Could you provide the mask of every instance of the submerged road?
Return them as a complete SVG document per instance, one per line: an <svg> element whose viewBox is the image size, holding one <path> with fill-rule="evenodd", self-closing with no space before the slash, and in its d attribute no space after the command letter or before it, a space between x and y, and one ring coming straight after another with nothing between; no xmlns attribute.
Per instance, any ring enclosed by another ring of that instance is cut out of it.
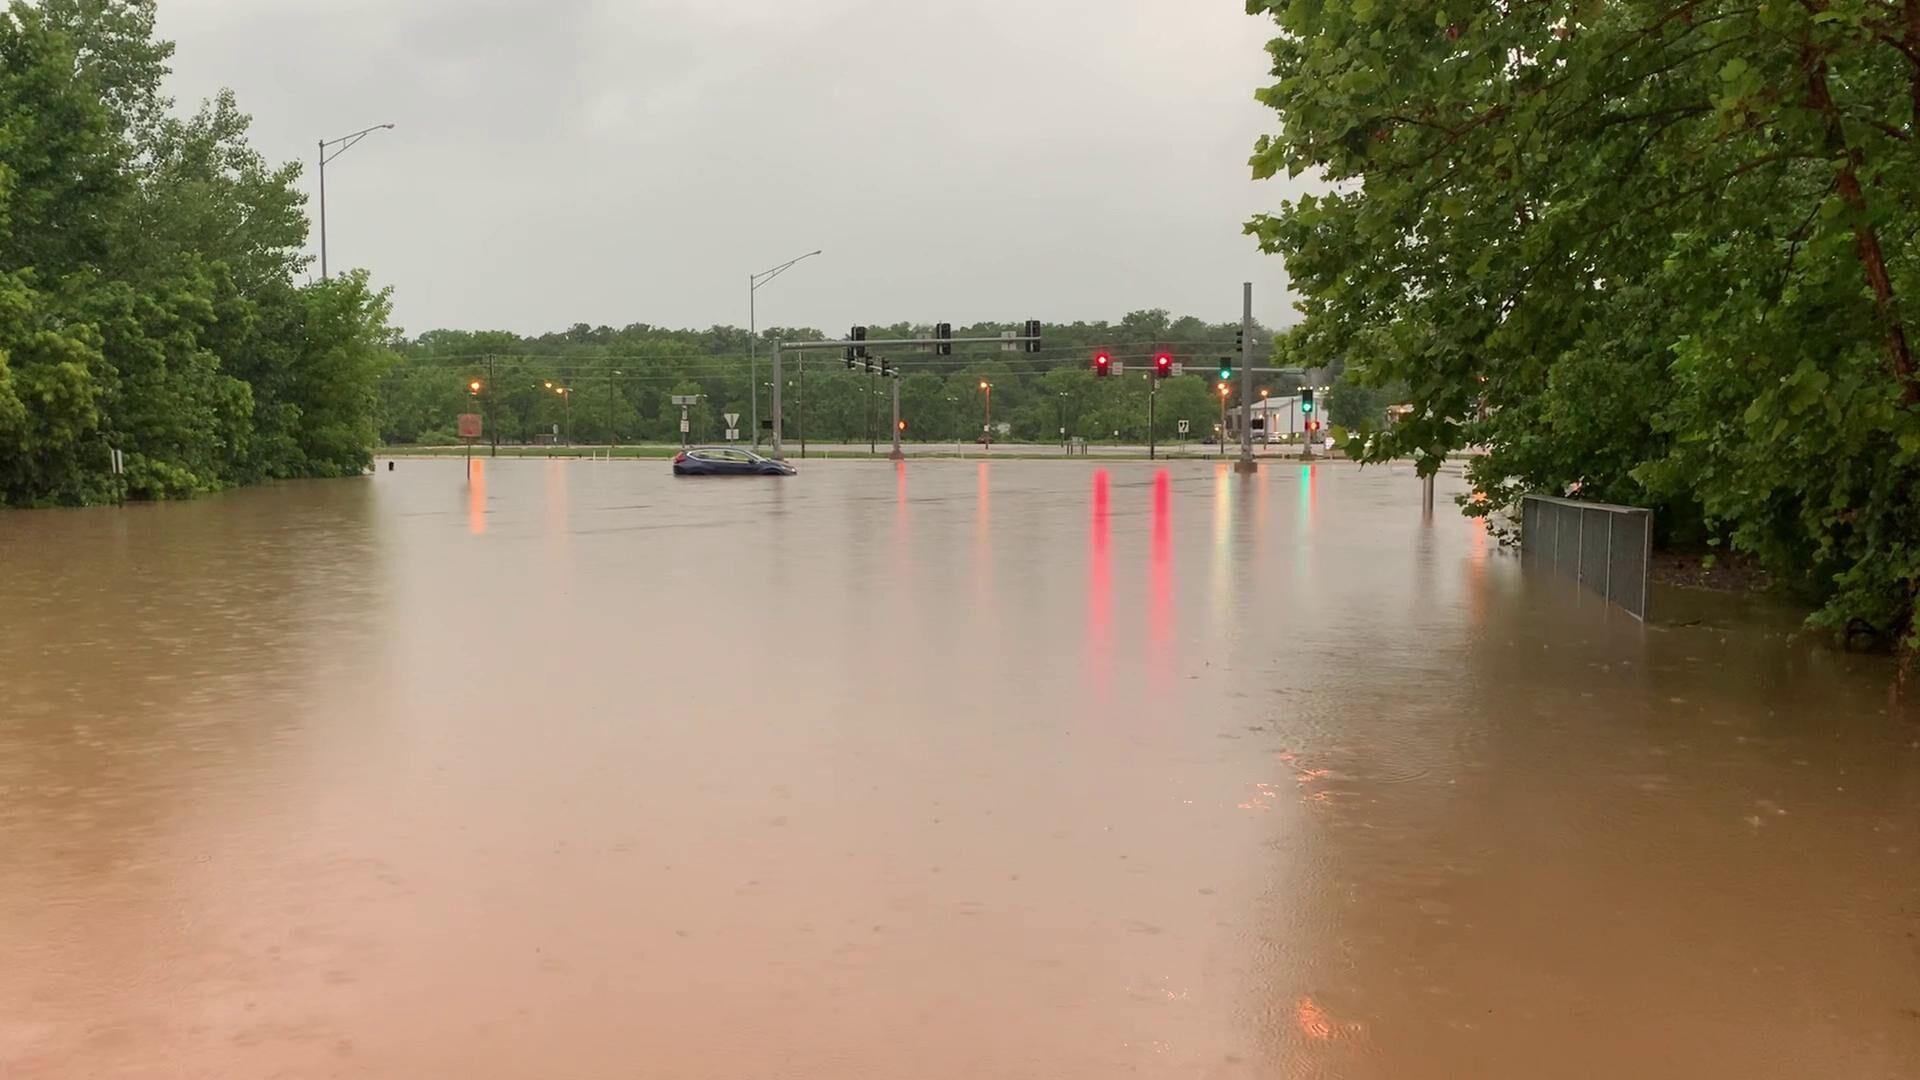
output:
<svg viewBox="0 0 1920 1080"><path fill-rule="evenodd" d="M1447 512L1423 525L1410 471L1272 462L1250 479L1212 462L816 462L790 481L673 481L663 462L499 461L409 461L361 480L280 485L175 505L0 514L0 1077L908 1078L1890 1078L1920 1070L1920 725L1888 708L1884 665L1788 641L1794 618L1761 606L1671 599L1689 617L1645 628L1559 579L1532 576L1475 524Z"/></svg>

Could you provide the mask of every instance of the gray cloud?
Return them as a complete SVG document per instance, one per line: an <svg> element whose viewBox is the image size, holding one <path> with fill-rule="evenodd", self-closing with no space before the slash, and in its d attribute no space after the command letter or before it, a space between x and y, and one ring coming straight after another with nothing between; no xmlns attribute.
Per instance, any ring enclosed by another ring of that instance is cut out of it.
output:
<svg viewBox="0 0 1920 1080"><path fill-rule="evenodd" d="M1274 117L1250 99L1265 77L1268 24L1245 16L1237 0L734 0L162 0L161 31L178 42L173 89L185 104L230 85L255 118L255 141L268 156L309 162L317 139L392 120L399 129L370 138L329 169L329 236L334 266L365 265L396 290L398 320L412 332L441 326L539 331L587 323L745 324L744 276L813 247L828 253L762 293L762 323L838 327L857 321L1111 318L1146 305L1222 319L1237 315L1240 281L1255 281L1259 315L1271 325L1290 322L1283 267L1240 234L1240 223L1298 188L1250 181L1244 160Z"/></svg>

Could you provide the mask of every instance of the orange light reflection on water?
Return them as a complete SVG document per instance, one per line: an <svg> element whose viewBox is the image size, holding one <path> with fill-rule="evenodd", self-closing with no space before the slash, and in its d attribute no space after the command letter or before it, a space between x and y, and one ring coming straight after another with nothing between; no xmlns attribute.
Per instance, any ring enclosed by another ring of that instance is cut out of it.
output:
<svg viewBox="0 0 1920 1080"><path fill-rule="evenodd" d="M469 461L467 493L467 519L471 535L480 536L486 533L486 458L476 458Z"/></svg>

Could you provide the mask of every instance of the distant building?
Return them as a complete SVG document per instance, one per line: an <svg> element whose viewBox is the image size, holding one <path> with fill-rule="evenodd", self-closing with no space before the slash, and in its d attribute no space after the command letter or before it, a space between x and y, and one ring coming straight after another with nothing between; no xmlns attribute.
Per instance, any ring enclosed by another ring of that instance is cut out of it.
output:
<svg viewBox="0 0 1920 1080"><path fill-rule="evenodd" d="M1302 427L1298 396L1260 398L1252 403L1253 438L1271 443L1284 443L1297 436ZM1229 441L1238 441L1242 411L1229 403L1227 431ZM1326 395L1323 391L1316 399L1316 407L1323 410Z"/></svg>

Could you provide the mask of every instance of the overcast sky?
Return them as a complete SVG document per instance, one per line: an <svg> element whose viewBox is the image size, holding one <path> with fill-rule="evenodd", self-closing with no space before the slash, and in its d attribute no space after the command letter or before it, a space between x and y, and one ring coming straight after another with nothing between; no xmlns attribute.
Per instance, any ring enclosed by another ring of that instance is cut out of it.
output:
<svg viewBox="0 0 1920 1080"><path fill-rule="evenodd" d="M161 33L178 43L172 91L184 107L227 85L254 119L254 144L271 159L303 159L311 194L317 140L393 121L328 168L331 266L365 266L396 291L396 321L410 333L445 327L543 332L578 322L696 327L747 323L746 275L818 247L826 251L759 292L760 324L841 328L856 322L1116 319L1131 309L1156 306L1219 321L1238 317L1241 281L1255 282L1256 314L1270 326L1292 323L1281 260L1260 254L1240 226L1255 211L1276 208L1293 186L1250 181L1245 159L1275 118L1250 96L1265 81L1268 22L1246 16L1239 0L248 0L160 0Z"/></svg>

